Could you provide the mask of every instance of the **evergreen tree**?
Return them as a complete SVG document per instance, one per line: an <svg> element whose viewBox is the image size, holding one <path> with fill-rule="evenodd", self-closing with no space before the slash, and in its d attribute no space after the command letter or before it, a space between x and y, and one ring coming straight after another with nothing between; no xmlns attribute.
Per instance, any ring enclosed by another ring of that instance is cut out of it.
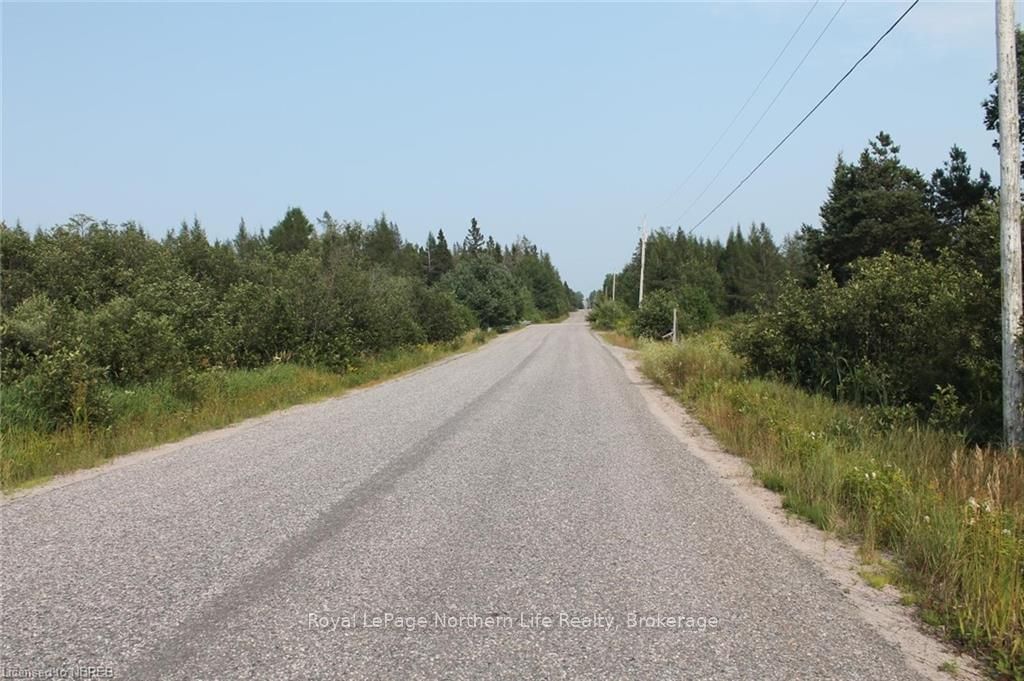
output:
<svg viewBox="0 0 1024 681"><path fill-rule="evenodd" d="M272 228L267 238L268 243L273 250L279 253L293 254L298 253L307 249L315 232L314 228L300 208L294 207L288 209L283 219Z"/></svg>
<svg viewBox="0 0 1024 681"><path fill-rule="evenodd" d="M949 160L945 162L943 168L935 170L931 178L930 189L932 208L938 218L947 228L954 229L964 224L970 211L974 210L986 200L994 197L995 193L990 177L986 171L981 170L976 181L971 176L971 167L968 163L966 153L955 144L950 151Z"/></svg>
<svg viewBox="0 0 1024 681"><path fill-rule="evenodd" d="M439 229L437 235L436 250L432 257L439 276L442 276L453 268L453 256L446 239L443 229Z"/></svg>
<svg viewBox="0 0 1024 681"><path fill-rule="evenodd" d="M477 219L475 217L471 219L471 225L463 244L463 248L465 252L471 255L476 255L482 252L485 246L485 239L478 225Z"/></svg>
<svg viewBox="0 0 1024 681"><path fill-rule="evenodd" d="M899 148L887 133L881 132L862 153L856 164L846 164L840 155L828 196L820 211L822 225L820 229L808 228L804 232L809 252L819 264L829 267L840 282L845 282L851 274L850 266L857 258L877 256L884 252L907 253L916 241L927 255L935 255L943 240L936 218L929 208L928 185L919 172L902 164L898 156Z"/></svg>
<svg viewBox="0 0 1024 681"><path fill-rule="evenodd" d="M398 263L399 254L402 248L402 241L400 233L397 227L393 222L389 222L386 216L383 212L366 233L364 239L364 252L367 258L372 262L394 268Z"/></svg>
<svg viewBox="0 0 1024 681"><path fill-rule="evenodd" d="M753 299L761 283L757 275L752 249L745 240L741 228L737 226L735 232L730 232L726 242L725 248L719 261L719 267L726 298L727 312L732 313L750 310L752 306Z"/></svg>
<svg viewBox="0 0 1024 681"><path fill-rule="evenodd" d="M488 255L498 263L502 263L503 261L501 245L497 243L492 236L488 236L486 244L486 251Z"/></svg>

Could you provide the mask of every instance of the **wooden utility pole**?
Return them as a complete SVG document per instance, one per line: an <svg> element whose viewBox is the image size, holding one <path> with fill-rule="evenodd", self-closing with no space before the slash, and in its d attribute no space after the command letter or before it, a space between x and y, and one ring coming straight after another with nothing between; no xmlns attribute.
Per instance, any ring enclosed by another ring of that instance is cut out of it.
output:
<svg viewBox="0 0 1024 681"><path fill-rule="evenodd" d="M1018 335L1021 331L1022 307L1022 281L1020 201L1020 153L1015 11L1014 0L996 0L998 62L997 66L1000 157L1000 197L1002 320L1002 373L1004 442L1008 448L1019 448L1024 440L1024 419L1021 412L1023 384L1019 364L1021 355Z"/></svg>
<svg viewBox="0 0 1024 681"><path fill-rule="evenodd" d="M642 304L644 293L644 276L646 252L647 231L646 224L646 217L645 215L641 229L641 257L640 272L639 293L638 306Z"/></svg>
<svg viewBox="0 0 1024 681"><path fill-rule="evenodd" d="M613 273L612 292L612 301L614 302L616 299L616 280L617 274Z"/></svg>

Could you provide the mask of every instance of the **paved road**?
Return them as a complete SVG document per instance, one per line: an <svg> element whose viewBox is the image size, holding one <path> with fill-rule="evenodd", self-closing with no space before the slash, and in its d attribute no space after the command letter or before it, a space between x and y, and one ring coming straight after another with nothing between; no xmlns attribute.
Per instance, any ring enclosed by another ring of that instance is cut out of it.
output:
<svg viewBox="0 0 1024 681"><path fill-rule="evenodd" d="M857 617L834 585L738 505L700 461L656 421L618 364L577 316L564 324L536 326L498 339L476 352L365 391L283 414L67 485L3 504L1 650L6 670L100 666L122 679L355 678L542 678L912 679L899 654ZM390 614L424 620L387 620L387 628L369 626Z"/></svg>

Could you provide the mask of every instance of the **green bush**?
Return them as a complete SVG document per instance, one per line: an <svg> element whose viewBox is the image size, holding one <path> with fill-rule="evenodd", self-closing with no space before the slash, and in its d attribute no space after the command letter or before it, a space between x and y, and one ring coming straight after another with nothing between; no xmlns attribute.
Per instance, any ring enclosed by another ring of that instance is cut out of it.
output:
<svg viewBox="0 0 1024 681"><path fill-rule="evenodd" d="M474 324L472 313L467 307L458 303L451 292L425 287L419 290L418 297L418 315L428 342L444 342L454 340L470 329Z"/></svg>
<svg viewBox="0 0 1024 681"><path fill-rule="evenodd" d="M629 308L622 302L617 300L603 299L595 303L589 312L587 318L596 328L603 330L616 330L622 325L631 324L631 317Z"/></svg>
<svg viewBox="0 0 1024 681"><path fill-rule="evenodd" d="M785 286L776 303L736 331L733 346L759 372L781 376L803 387L859 403L892 406L912 404L921 416L935 415L933 422L965 430L974 438L996 437L999 430L999 300L981 274L949 256L931 262L919 255L886 255L857 262L848 285L841 287L825 274L813 288L804 289L791 282Z"/></svg>
<svg viewBox="0 0 1024 681"><path fill-rule="evenodd" d="M33 371L17 382L4 388L2 400L4 427L21 426L49 432L67 426L93 427L106 425L112 418L109 395L103 369L90 364L81 348L58 345L52 352L42 357Z"/></svg>
<svg viewBox="0 0 1024 681"><path fill-rule="evenodd" d="M418 320L413 281L392 275L380 270L374 270L366 277L366 289L360 294L365 298L360 301L353 301L356 305L353 314L356 336L363 347L375 352L421 343L426 340L426 335Z"/></svg>
<svg viewBox="0 0 1024 681"><path fill-rule="evenodd" d="M0 355L0 363L4 377L8 383L20 376L23 372L32 368L36 359L50 351L63 338L62 317L57 306L46 294L34 294L17 305L10 314L4 314L0 322L0 341L2 348Z"/></svg>
<svg viewBox="0 0 1024 681"><path fill-rule="evenodd" d="M678 303L673 295L665 290L658 290L650 293L644 299L636 313L634 323L634 331L637 336L645 338L658 339L671 332L673 320L673 310L678 308Z"/></svg>
<svg viewBox="0 0 1024 681"><path fill-rule="evenodd" d="M487 256L469 255L460 259L456 267L442 278L442 285L453 292L457 300L472 310L481 325L485 327L498 328L508 327L518 322L517 300L522 300L517 294L518 286L507 268Z"/></svg>
<svg viewBox="0 0 1024 681"><path fill-rule="evenodd" d="M87 358L90 364L106 368L113 380L123 383L144 381L166 375L186 362L180 334L171 318L165 315L155 315L143 308L135 298L117 297L103 305L93 313L81 315L80 330L84 348L87 348Z"/></svg>
<svg viewBox="0 0 1024 681"><path fill-rule="evenodd" d="M635 317L634 329L637 336L658 339L671 332L673 327L673 311L676 311L678 330L680 334L692 333L706 329L714 320L716 315L714 307L705 291L695 287L685 286L674 292L663 290L655 290L646 296Z"/></svg>

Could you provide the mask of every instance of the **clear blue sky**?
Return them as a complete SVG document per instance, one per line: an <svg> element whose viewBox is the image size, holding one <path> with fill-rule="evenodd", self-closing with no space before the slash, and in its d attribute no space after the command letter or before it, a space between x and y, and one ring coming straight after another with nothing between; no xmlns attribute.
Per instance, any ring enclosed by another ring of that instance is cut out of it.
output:
<svg viewBox="0 0 1024 681"><path fill-rule="evenodd" d="M336 218L370 220L385 210L407 239L420 242L437 227L461 240L472 216L502 243L524 233L549 252L572 287L588 292L630 257L643 213L652 226L672 224L729 155L838 5L821 3L728 138L688 185L672 195L738 108L809 7L807 3L667 4L458 4L436 5L256 4L2 4L2 218L31 227L58 224L77 212L117 222L134 219L158 236L195 214L214 238L230 238L242 216L251 227L271 227L291 204L315 216L328 209ZM778 237L816 221L839 151L853 158L881 128L894 135L907 162L930 174L955 142L965 148L973 165L998 175L991 134L982 128L980 102L990 90L986 77L995 69L994 2L921 4L799 132L699 233L722 237L734 224L764 220ZM849 3L755 134L687 219L687 226L713 205L802 115L910 3Z"/></svg>

